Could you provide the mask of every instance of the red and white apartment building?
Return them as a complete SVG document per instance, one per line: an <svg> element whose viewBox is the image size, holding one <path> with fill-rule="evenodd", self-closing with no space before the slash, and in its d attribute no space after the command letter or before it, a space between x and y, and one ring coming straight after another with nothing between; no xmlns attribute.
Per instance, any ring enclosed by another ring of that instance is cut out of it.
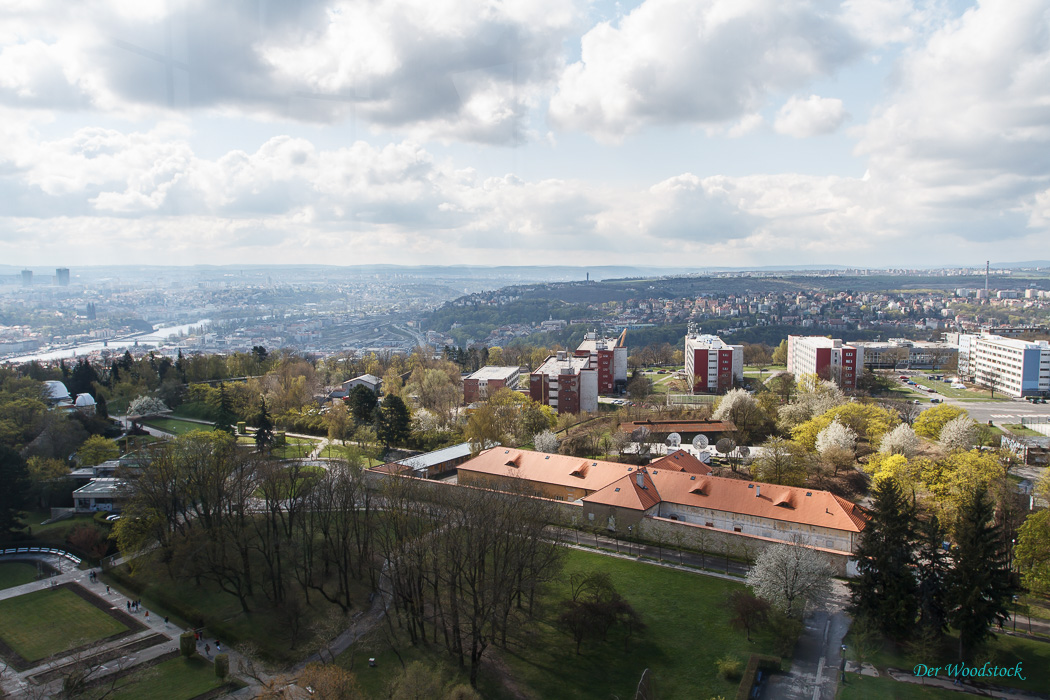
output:
<svg viewBox="0 0 1050 700"><path fill-rule="evenodd" d="M685 371L693 391L701 393L724 393L733 387L734 378L740 382L743 378L743 345L729 345L717 336L695 333L686 334L685 343Z"/></svg>
<svg viewBox="0 0 1050 700"><path fill-rule="evenodd" d="M821 336L798 336L788 335L787 370L797 377L803 374L815 374L822 378L834 381L842 390L856 390L859 373L863 367L863 350L859 347L846 344L840 339L833 339Z"/></svg>
<svg viewBox="0 0 1050 700"><path fill-rule="evenodd" d="M517 390L520 376L520 366L485 366L470 375L463 380L464 403L468 405L478 401L486 399L501 388Z"/></svg>
<svg viewBox="0 0 1050 700"><path fill-rule="evenodd" d="M585 335L584 339L573 354L578 357L590 357L592 366L598 370L598 393L602 395L621 393L625 390L627 381L627 365L626 328L617 339L599 338L597 333L592 332Z"/></svg>
<svg viewBox="0 0 1050 700"><path fill-rule="evenodd" d="M592 365L591 356L577 357L560 350L556 355L548 357L530 376L529 395L534 400L555 409L559 413L597 412L598 402L598 369Z"/></svg>

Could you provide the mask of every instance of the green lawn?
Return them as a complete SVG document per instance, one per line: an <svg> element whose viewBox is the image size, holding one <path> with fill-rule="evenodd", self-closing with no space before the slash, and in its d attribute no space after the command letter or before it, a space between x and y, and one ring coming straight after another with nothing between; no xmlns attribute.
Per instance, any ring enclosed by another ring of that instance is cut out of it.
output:
<svg viewBox="0 0 1050 700"><path fill-rule="evenodd" d="M1042 437L1042 434L1020 424L1004 424L1004 428L1010 433L1017 436Z"/></svg>
<svg viewBox="0 0 1050 700"><path fill-rule="evenodd" d="M117 690L109 697L115 700L138 700L142 698L153 700L188 700L221 686L223 681L216 677L213 664L198 655L188 659L180 657L168 660L150 668L141 670L131 674L121 681Z"/></svg>
<svg viewBox="0 0 1050 700"><path fill-rule="evenodd" d="M1021 663L1026 680L1004 677L985 679L989 684L1041 692L1050 687L1050 643L1002 634L997 634L987 645L984 650L977 654L973 665L982 666L987 662L1003 667L1013 668L1017 663ZM884 641L882 648L869 659L880 671L890 668L905 670L913 668L916 662L908 653L888 641ZM938 653L925 662L928 666L957 663L957 632L947 636Z"/></svg>
<svg viewBox="0 0 1050 700"><path fill-rule="evenodd" d="M0 639L26 660L35 661L63 651L84 642L100 640L127 630L124 624L65 588L54 588L0 601Z"/></svg>
<svg viewBox="0 0 1050 700"><path fill-rule="evenodd" d="M196 431L212 431L216 429L213 425L183 420L175 418L151 418L142 422L145 425L166 432L176 435L182 435L189 432Z"/></svg>
<svg viewBox="0 0 1050 700"><path fill-rule="evenodd" d="M1010 399L999 394L992 398L988 390L979 388L953 389L950 384L939 380L928 380L925 375L913 375L909 377L919 385L934 388L942 396L962 400L983 401L994 400L1009 401ZM931 398L935 394L928 394Z"/></svg>
<svg viewBox="0 0 1050 700"><path fill-rule="evenodd" d="M836 699L841 700L955 700L961 697L957 692L935 687L896 681L886 676L874 677L848 673L846 684L840 683Z"/></svg>
<svg viewBox="0 0 1050 700"><path fill-rule="evenodd" d="M675 698L734 696L738 684L720 678L714 662L728 654L745 663L750 653L771 653L770 643L764 638L748 643L743 632L730 627L725 598L730 591L744 588L742 584L642 563L568 549L561 581L544 599L545 616L522 648L515 648L504 655L517 683L530 688L536 697L610 698L631 696L644 669L649 668L660 697ZM558 613L558 602L569 595L568 581L572 572L607 571L617 589L640 614L648 629L635 635L628 645L618 631L611 632L607 641L586 641L577 657L571 637L552 623Z"/></svg>
<svg viewBox="0 0 1050 700"><path fill-rule="evenodd" d="M0 564L0 590L17 586L36 581L37 567L32 564L24 562L6 562Z"/></svg>

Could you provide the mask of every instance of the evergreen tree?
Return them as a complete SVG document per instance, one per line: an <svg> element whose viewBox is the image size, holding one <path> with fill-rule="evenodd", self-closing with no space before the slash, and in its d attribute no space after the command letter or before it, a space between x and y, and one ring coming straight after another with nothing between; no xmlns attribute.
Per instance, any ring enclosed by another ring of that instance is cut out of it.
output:
<svg viewBox="0 0 1050 700"><path fill-rule="evenodd" d="M255 436L256 447L260 450L267 450L272 446L274 439L273 425L266 406L265 399L262 399L260 410L256 418L256 424L257 430Z"/></svg>
<svg viewBox="0 0 1050 700"><path fill-rule="evenodd" d="M895 479L886 478L876 483L870 520L863 531L856 553L859 576L851 582L851 612L858 617L866 618L888 636L897 639L905 637L913 625L917 611L916 596L917 587L913 570L914 561L913 549L916 525L914 508L902 493Z"/></svg>
<svg viewBox="0 0 1050 700"><path fill-rule="evenodd" d="M219 389L219 409L215 424L216 429L232 435L236 432L233 423L235 417L224 383L220 382Z"/></svg>
<svg viewBox="0 0 1050 700"><path fill-rule="evenodd" d="M377 436L387 448L394 444L402 444L408 439L410 432L411 415L403 400L398 395L390 394L385 397L380 408L376 413L376 420L375 427Z"/></svg>
<svg viewBox="0 0 1050 700"><path fill-rule="evenodd" d="M364 385L356 385L350 392L346 401L356 424L361 425L371 424L374 419L374 415L379 403L376 394Z"/></svg>
<svg viewBox="0 0 1050 700"><path fill-rule="evenodd" d="M943 547L945 533L936 517L932 516L927 520L920 523L918 530L918 545L916 563L918 586L919 623L924 635L931 634L938 637L947 629L947 616L946 587L949 568L946 553Z"/></svg>
<svg viewBox="0 0 1050 700"><path fill-rule="evenodd" d="M0 482L3 486L0 490L0 539L6 539L11 533L21 530L25 526L21 519L24 515L22 511L25 505L30 482L27 464L20 454L9 447L0 445Z"/></svg>
<svg viewBox="0 0 1050 700"><path fill-rule="evenodd" d="M108 406L105 398L100 392L96 399L96 415L106 420L109 416L108 411Z"/></svg>
<svg viewBox="0 0 1050 700"><path fill-rule="evenodd" d="M993 521L994 509L985 489L979 488L970 492L960 511L956 531L956 545L953 552L954 565L948 577L949 622L959 633L959 661L969 661L992 634L990 625L1008 619L1008 605L1014 591L1011 576L997 526Z"/></svg>

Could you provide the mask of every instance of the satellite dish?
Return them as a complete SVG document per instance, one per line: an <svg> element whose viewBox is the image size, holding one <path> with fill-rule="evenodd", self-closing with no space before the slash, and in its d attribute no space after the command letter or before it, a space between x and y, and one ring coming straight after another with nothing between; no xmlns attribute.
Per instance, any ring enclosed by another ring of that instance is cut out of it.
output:
<svg viewBox="0 0 1050 700"><path fill-rule="evenodd" d="M698 453L698 458L701 462L705 464L709 464L711 459L711 454L708 450L704 450Z"/></svg>
<svg viewBox="0 0 1050 700"><path fill-rule="evenodd" d="M705 435L701 434L697 434L692 441L692 445L699 450L706 448L709 444L709 440Z"/></svg>
<svg viewBox="0 0 1050 700"><path fill-rule="evenodd" d="M667 446L675 448L679 447L681 443L681 437L678 433L674 432L668 435L665 442L666 442Z"/></svg>
<svg viewBox="0 0 1050 700"><path fill-rule="evenodd" d="M739 446L735 449L740 459L745 459L749 456L750 452L749 448L746 446Z"/></svg>

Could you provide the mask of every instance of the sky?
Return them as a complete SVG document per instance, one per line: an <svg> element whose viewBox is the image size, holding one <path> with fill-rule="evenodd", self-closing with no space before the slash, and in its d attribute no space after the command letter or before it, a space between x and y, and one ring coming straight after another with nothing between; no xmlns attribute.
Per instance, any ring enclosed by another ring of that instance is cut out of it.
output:
<svg viewBox="0 0 1050 700"><path fill-rule="evenodd" d="M70 267L109 264L375 264L750 266L819 264L894 268L1050 258L1050 0L790 0L644 0L636 2L433 0L84 0L7 0L0 5L0 261L13 265Z"/></svg>

